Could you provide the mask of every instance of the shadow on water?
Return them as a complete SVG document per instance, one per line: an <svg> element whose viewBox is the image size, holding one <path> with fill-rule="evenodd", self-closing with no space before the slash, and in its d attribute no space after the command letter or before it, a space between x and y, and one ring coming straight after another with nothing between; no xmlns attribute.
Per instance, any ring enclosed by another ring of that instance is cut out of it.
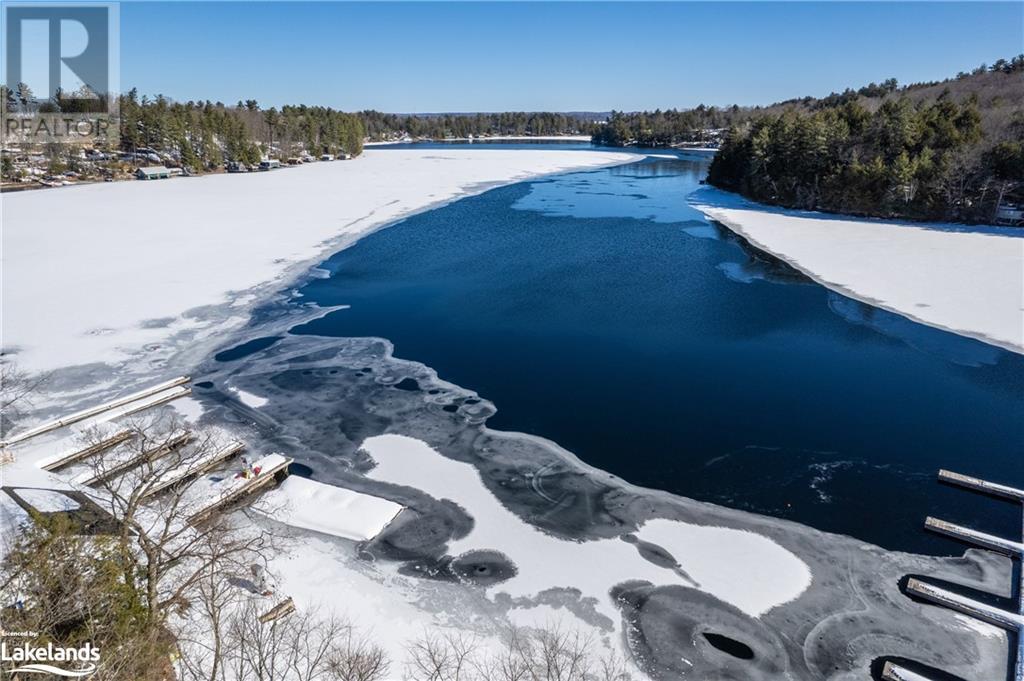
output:
<svg viewBox="0 0 1024 681"><path fill-rule="evenodd" d="M303 303L351 306L294 329L292 333L345 337L379 336L394 342L396 355L428 364L444 379L478 392L499 408L489 426L549 437L591 464L637 484L793 520L899 549L937 553L958 553L961 547L920 530L929 513L1007 535L1019 530L1019 515L938 486L933 479L940 466L1008 483L1024 484L1023 358L975 341L932 329L832 293L746 243L689 206L685 199L706 173L706 160L653 158L640 163L499 188L414 217L368 237L322 264L331 277L311 281L301 289ZM253 351L244 345L227 353Z"/></svg>

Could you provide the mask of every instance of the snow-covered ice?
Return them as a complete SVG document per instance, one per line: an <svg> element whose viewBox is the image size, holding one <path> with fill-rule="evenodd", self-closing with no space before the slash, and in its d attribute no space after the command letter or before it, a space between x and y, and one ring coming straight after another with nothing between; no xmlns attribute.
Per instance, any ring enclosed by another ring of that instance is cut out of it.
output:
<svg viewBox="0 0 1024 681"><path fill-rule="evenodd" d="M245 322L254 289L273 292L347 241L430 206L492 186L557 172L625 162L638 157L631 154L599 151L422 149L370 150L352 162L317 163L260 173L218 175L161 181L104 183L2 195L3 235L3 350L16 352L21 369L36 372L97 362L115 363L141 351L154 352L172 336L196 338L206 331L221 332ZM233 308L233 314L211 314L208 306L230 306L243 296L250 302Z"/></svg>
<svg viewBox="0 0 1024 681"><path fill-rule="evenodd" d="M596 602L597 609L615 623L620 616L608 593L615 585L632 580L645 580L655 584L679 584L699 588L755 617L798 596L811 584L811 572L799 558L766 537L730 528L693 525L672 520L656 519L647 522L636 535L642 540L657 544L672 554L683 574L644 559L635 546L618 538L577 542L556 538L527 523L510 511L485 487L476 469L472 465L446 458L418 439L397 435L383 435L367 439L362 446L378 465L368 474L376 479L421 490L438 499L450 499L465 509L474 520L473 530L465 537L449 543L449 553L456 556L471 550L496 550L508 556L516 565L517 573L491 590L529 599L550 588L576 588Z"/></svg>
<svg viewBox="0 0 1024 681"><path fill-rule="evenodd" d="M884 308L919 322L970 337L1017 352L1024 352L1024 237L967 229L962 226L898 223L768 207L710 187L704 187L690 195L690 203L709 217L743 236L755 246L783 260L830 289L875 306Z"/></svg>

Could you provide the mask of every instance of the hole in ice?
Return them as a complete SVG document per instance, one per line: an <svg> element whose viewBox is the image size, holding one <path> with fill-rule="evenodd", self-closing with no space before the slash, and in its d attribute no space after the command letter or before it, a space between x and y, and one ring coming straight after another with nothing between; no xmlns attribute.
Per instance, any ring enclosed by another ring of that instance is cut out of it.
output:
<svg viewBox="0 0 1024 681"><path fill-rule="evenodd" d="M711 632L704 632L702 635L713 647L719 650L739 659L749 660L754 658L754 652L750 647L743 643L729 637Z"/></svg>
<svg viewBox="0 0 1024 681"><path fill-rule="evenodd" d="M398 389L412 392L419 391L420 387L418 381L412 378L406 378L392 386Z"/></svg>

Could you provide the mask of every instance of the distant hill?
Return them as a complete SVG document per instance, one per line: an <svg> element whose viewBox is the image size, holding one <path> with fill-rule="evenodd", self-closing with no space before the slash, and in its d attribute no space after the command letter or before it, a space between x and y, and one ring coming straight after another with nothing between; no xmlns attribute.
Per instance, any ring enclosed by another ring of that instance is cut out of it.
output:
<svg viewBox="0 0 1024 681"><path fill-rule="evenodd" d="M748 118L758 114L778 114L791 107L803 110L815 110L853 100L872 113L887 101L904 98L915 104L937 100L942 97L960 103L973 99L982 117L982 128L987 138L1000 141L1012 137L1011 125L1015 115L1024 110L1024 55L1010 60L1000 60L991 66L982 65L970 72L963 72L946 80L898 86L894 78L880 84L872 83L857 90L848 90L821 98L808 97L781 102L768 106L748 109Z"/></svg>
<svg viewBox="0 0 1024 681"><path fill-rule="evenodd" d="M831 95L785 102L745 114L732 123L709 170L708 182L759 201L783 206L880 217L971 222L1021 223L1019 205L1024 199L1024 55L941 82L917 84L899 88L893 80Z"/></svg>
<svg viewBox="0 0 1024 681"><path fill-rule="evenodd" d="M1012 119L1024 106L1024 84L1021 80L1023 55L1010 60L1001 60L990 66L985 65L942 81L899 86L894 78L822 97L803 97L761 106L718 106L702 105L689 109L675 109L635 112L610 112L608 124L595 129L594 142L611 146L671 146L693 144L717 144L727 128L744 124L766 115L779 115L786 111L809 112L854 101L870 113L875 112L886 101L904 98L915 104L944 97L955 102L963 102L973 97L977 104L985 137L991 141L1012 138Z"/></svg>

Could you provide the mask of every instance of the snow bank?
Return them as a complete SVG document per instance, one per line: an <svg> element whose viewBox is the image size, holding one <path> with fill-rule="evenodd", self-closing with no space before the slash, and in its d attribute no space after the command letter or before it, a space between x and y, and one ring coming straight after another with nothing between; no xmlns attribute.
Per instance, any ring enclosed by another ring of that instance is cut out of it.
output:
<svg viewBox="0 0 1024 681"><path fill-rule="evenodd" d="M431 205L496 184L512 182L544 174L625 162L637 157L627 154L595 151L421 149L371 150L352 162L316 163L267 172L172 179L164 181L103 183L2 195L4 351L18 350L18 365L33 372L96 362L115 363L141 351L154 352L177 333L176 342L245 321L253 287L277 288L345 241ZM219 304L230 310L201 310Z"/></svg>
<svg viewBox="0 0 1024 681"><path fill-rule="evenodd" d="M542 532L507 509L486 489L474 466L446 458L420 440L398 435L384 435L367 439L362 446L378 465L368 475L381 481L417 488L436 498L453 500L474 518L473 530L465 537L448 544L452 556L473 550L492 549L506 554L517 566L517 574L487 591L508 593L511 597L533 597L550 588L576 588L596 601L598 610L616 623L621 619L608 593L615 585L631 580L646 580L656 585L679 584L702 589L755 617L800 595L810 584L810 571L799 558L766 537L729 528L700 526L669 520L653 520L641 528L639 539L659 544L672 554L682 572L646 561L633 544L617 539L576 542L564 540Z"/></svg>
<svg viewBox="0 0 1024 681"><path fill-rule="evenodd" d="M767 537L752 532L720 527L692 525L664 519L652 519L643 525L637 535L642 540L660 546L678 559L689 577L701 588L753 615L761 615L777 605L791 600L808 588L812 579L811 571L802 560Z"/></svg>
<svg viewBox="0 0 1024 681"><path fill-rule="evenodd" d="M368 540L380 533L402 510L402 506L388 500L325 484L292 475L276 489L262 496L253 506L255 510L276 521L292 526L311 530L356 541Z"/></svg>
<svg viewBox="0 0 1024 681"><path fill-rule="evenodd" d="M922 225L830 216L826 214L776 209L749 202L736 195L706 187L690 195L690 204L744 237L756 247L781 258L825 286L850 297L889 310L919 322L970 337L1017 352L1024 352L1024 237L974 231L953 225Z"/></svg>

